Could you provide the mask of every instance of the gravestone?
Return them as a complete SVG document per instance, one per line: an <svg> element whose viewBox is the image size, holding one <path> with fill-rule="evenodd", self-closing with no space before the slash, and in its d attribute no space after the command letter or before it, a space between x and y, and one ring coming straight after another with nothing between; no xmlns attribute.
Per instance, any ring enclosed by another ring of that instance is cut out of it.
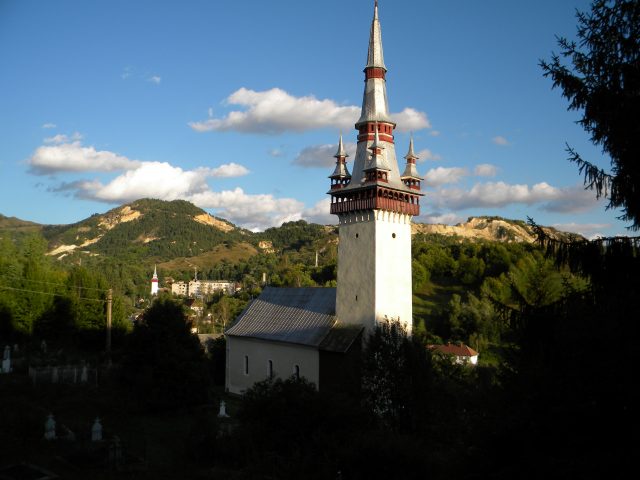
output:
<svg viewBox="0 0 640 480"><path fill-rule="evenodd" d="M101 424L100 420L97 416L91 430L91 440L94 442L102 441L102 436L103 428Z"/></svg>
<svg viewBox="0 0 640 480"><path fill-rule="evenodd" d="M4 373L10 373L11 371L11 347L8 345L6 345L4 350L2 364L0 372Z"/></svg>
<svg viewBox="0 0 640 480"><path fill-rule="evenodd" d="M45 422L44 429L45 429L44 438L47 440L56 440L56 423L54 419L53 414L49 414Z"/></svg>
<svg viewBox="0 0 640 480"><path fill-rule="evenodd" d="M226 412L226 405L224 401L225 400L221 400L220 405L219 412L217 416L220 418L228 418L229 416Z"/></svg>

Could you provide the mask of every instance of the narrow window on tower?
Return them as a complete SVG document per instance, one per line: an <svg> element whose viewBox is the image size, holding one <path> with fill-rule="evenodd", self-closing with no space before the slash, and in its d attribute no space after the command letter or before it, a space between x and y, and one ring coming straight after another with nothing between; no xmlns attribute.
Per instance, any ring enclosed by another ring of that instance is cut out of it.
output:
<svg viewBox="0 0 640 480"><path fill-rule="evenodd" d="M249 359L248 355L245 355L244 358L244 374L247 375L249 374Z"/></svg>
<svg viewBox="0 0 640 480"><path fill-rule="evenodd" d="M396 239L394 238L396 238L396 234L394 233L392 233L392 238Z"/></svg>
<svg viewBox="0 0 640 480"><path fill-rule="evenodd" d="M300 377L300 369L299 365L294 365L293 374L296 379L299 379Z"/></svg>
<svg viewBox="0 0 640 480"><path fill-rule="evenodd" d="M268 378L271 379L273 378L273 362L272 360L268 360Z"/></svg>

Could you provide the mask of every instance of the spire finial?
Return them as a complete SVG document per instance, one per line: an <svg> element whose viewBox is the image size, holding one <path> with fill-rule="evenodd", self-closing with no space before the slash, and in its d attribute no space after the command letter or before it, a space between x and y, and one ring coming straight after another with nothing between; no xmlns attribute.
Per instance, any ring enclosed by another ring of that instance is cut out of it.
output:
<svg viewBox="0 0 640 480"><path fill-rule="evenodd" d="M343 142L342 133L340 133L338 148L337 152L334 156L334 158L348 157L349 155L346 153Z"/></svg>
<svg viewBox="0 0 640 480"><path fill-rule="evenodd" d="M408 153L406 154L404 158L409 162L411 162L415 163L415 161L419 158L414 152L414 145L413 136L411 133Z"/></svg>

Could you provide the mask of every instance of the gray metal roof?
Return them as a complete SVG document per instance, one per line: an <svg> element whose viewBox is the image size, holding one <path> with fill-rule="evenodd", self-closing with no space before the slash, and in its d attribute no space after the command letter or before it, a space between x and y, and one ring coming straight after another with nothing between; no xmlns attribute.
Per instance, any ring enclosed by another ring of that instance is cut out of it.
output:
<svg viewBox="0 0 640 480"><path fill-rule="evenodd" d="M260 296L251 303L240 316L235 324L226 331L226 335L252 338L310 346L319 347L336 322L335 312L336 298L336 288L280 288L266 287Z"/></svg>

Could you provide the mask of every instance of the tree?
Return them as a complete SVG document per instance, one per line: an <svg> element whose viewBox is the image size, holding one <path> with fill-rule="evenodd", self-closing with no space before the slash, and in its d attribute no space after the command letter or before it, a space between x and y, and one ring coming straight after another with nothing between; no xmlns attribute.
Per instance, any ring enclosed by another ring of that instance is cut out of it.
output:
<svg viewBox="0 0 640 480"><path fill-rule="evenodd" d="M417 340L408 336L406 329L397 319L379 323L368 339L363 354L362 377L363 404L381 420L382 424L393 430L402 431L410 431L424 426L426 411L424 407L428 395L432 369L429 355L423 345L419 344Z"/></svg>
<svg viewBox="0 0 640 480"><path fill-rule="evenodd" d="M125 348L122 371L124 383L130 385L139 398L144 398L149 406L156 409L172 408L199 404L205 401L210 381L203 349L197 337L192 335L182 306L169 298L158 298L144 313L144 318L137 324L129 338Z"/></svg>
<svg viewBox="0 0 640 480"><path fill-rule="evenodd" d="M554 87L560 87L563 95L569 102L569 110L582 111L582 118L577 122L591 135L591 141L610 156L611 171L607 172L581 157L572 147L567 146L570 160L578 164L586 186L595 191L597 198L604 197L609 199L608 208L621 208L623 212L620 218L631 223L629 229L640 230L640 123L637 118L640 113L640 2L636 0L597 0L592 4L591 13L577 12L579 42L570 41L563 37L558 38L561 54L553 54L550 62L540 61L544 75L552 78ZM571 67L563 64L560 57L570 58Z"/></svg>

